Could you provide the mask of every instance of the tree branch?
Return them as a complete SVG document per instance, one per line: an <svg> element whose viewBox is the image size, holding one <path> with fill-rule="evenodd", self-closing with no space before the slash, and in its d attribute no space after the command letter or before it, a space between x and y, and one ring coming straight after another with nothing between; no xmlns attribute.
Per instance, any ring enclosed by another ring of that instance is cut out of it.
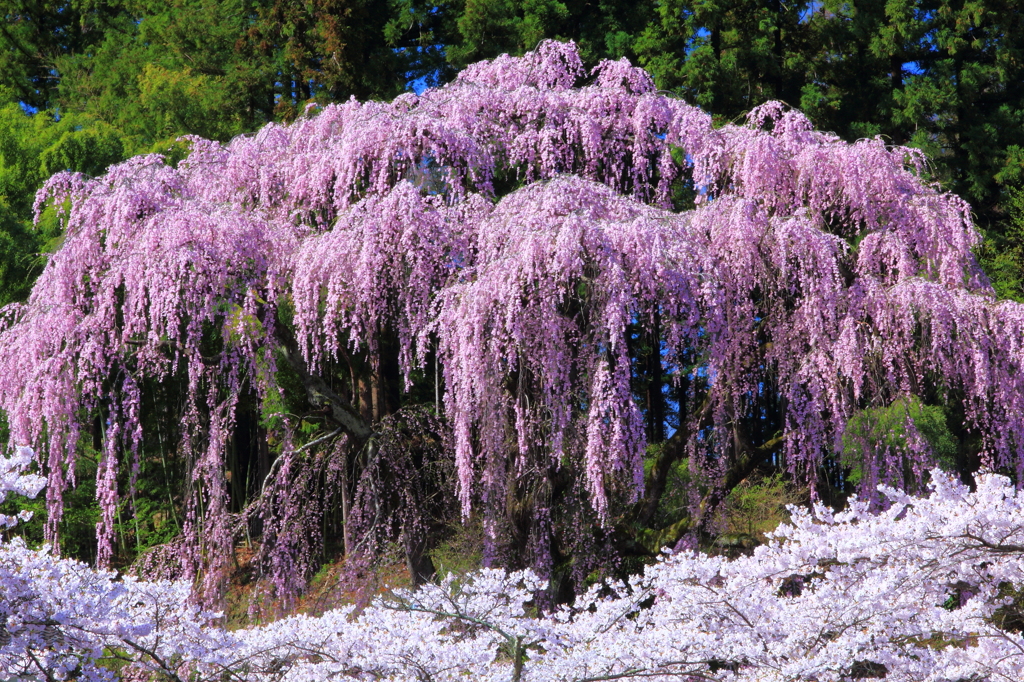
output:
<svg viewBox="0 0 1024 682"><path fill-rule="evenodd" d="M308 399L313 405L330 407L329 418L359 441L366 441L373 433L371 426L354 410L350 403L334 391L321 377L311 374L307 365L299 350L298 343L290 329L285 324L277 324L275 328L275 335L280 344L280 349L285 359L298 376L306 391Z"/></svg>

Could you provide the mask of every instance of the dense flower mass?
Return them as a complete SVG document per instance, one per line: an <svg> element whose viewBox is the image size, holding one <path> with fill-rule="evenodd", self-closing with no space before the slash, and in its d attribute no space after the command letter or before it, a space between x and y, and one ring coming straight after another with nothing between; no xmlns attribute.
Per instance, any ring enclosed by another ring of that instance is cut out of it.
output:
<svg viewBox="0 0 1024 682"><path fill-rule="evenodd" d="M191 575L207 569L203 592L215 594L236 534L224 465L243 398L270 411L284 390L283 364L346 441L348 469L365 460L396 402L386 385L412 387L428 363L435 362L434 403L450 429L462 511L482 505L492 539L502 533L496 507L523 490L543 520L559 475L578 480L599 519L641 493L647 440L663 426L652 401L642 410L632 383L638 337L653 338L651 381L671 374L678 391L678 422L692 472L716 476L738 462L771 461L808 482L838 449L853 413L916 395L956 401L967 431L979 437L983 463L1024 473L1024 307L994 299L971 253L977 239L966 203L925 182L921 154L877 139L845 143L777 102L760 106L742 124L716 127L702 110L654 91L650 77L624 62L603 63L588 74L572 44L544 43L535 53L474 64L447 86L387 102L349 102L221 144L193 138L190 155L175 168L158 155L132 159L95 178L61 173L39 195L39 209L63 212L67 235L25 304L5 310L0 335L0 407L9 418L12 441L37 446L48 481L48 536L55 542L63 501L86 430L99 445L100 564L111 558L115 508L140 458L145 385L174 378L183 388L177 450L190 467L182 563ZM885 467L886 452L866 457L867 479L900 484L905 476L922 477L933 459L927 439L909 437L909 466ZM551 522L528 528L538 569L551 564ZM267 416L264 440L291 447L291 428ZM290 505L285 484L267 487L282 497L263 521ZM273 551L300 552L301 542L280 541Z"/></svg>
<svg viewBox="0 0 1024 682"><path fill-rule="evenodd" d="M543 582L530 571L511 573L489 569L381 598L363 609L348 607L316 617L294 616L260 627L227 631L216 625L216 616L189 605L187 583L137 581L26 548L20 540L0 543L0 668L10 674L46 674L45 679L112 680L148 679L156 671L173 680L317 681L322 680L529 680L538 682L625 679L676 679L832 682L866 677L911 682L1018 679L1024 671L1024 619L1019 590L1024 581L1024 497L1003 476L980 475L975 492L935 469L928 497L915 497L884 488L892 506L878 515L860 500L838 515L821 506L794 513L793 523L780 527L769 544L735 560L690 553L670 555L627 583L599 583L570 605L540 616L531 602Z"/></svg>

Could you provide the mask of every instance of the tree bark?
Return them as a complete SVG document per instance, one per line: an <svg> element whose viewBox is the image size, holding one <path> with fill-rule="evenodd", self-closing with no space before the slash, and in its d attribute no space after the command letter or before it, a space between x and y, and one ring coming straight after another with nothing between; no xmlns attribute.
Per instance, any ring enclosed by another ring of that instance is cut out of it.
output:
<svg viewBox="0 0 1024 682"><path fill-rule="evenodd" d="M646 400L647 404L648 441L652 443L658 443L665 440L665 404L663 392L664 385L661 358L660 345L661 323L660 312L654 312L652 327L648 334L651 348L646 360L646 372L648 379Z"/></svg>

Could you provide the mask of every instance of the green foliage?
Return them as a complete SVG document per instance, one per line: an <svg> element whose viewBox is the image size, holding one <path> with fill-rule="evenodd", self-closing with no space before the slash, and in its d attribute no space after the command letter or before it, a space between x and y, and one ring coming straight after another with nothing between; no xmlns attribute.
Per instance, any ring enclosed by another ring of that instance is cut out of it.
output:
<svg viewBox="0 0 1024 682"><path fill-rule="evenodd" d="M635 57L633 46L635 39L653 15L655 3L643 2L639 3L610 1L586 2L578 0L463 0L446 53L449 63L459 66L504 53L519 55L533 48L543 39L575 40L585 60L594 62L604 58Z"/></svg>
<svg viewBox="0 0 1024 682"><path fill-rule="evenodd" d="M295 117L305 102L394 96L412 80L434 83L451 78L456 67L504 52L520 54L546 38L576 40L586 61L627 56L636 59L654 75L660 88L673 90L710 110L719 120L731 120L768 99L781 99L806 111L819 128L830 129L848 139L879 134L926 149L933 156L935 176L973 201L986 228L1001 216L1003 191L998 177L1014 147L1024 145L1024 18L1012 0L930 3L913 0L824 1L678 0L627 2L612 0L454 0L446 3L417 0L173 0L77 0L69 3L11 0L0 26L0 92L40 109L52 108L67 114L87 112L119 130L134 153L182 132L220 139L251 130L266 120Z"/></svg>
<svg viewBox="0 0 1024 682"><path fill-rule="evenodd" d="M299 105L305 101L339 101L351 96L363 99L392 97L405 89L406 72L413 78L424 75L421 62L437 65L440 60L440 52L431 28L440 18L432 6L422 6L414 2L390 2L386 0L312 0L302 3L291 0L273 0L260 4L248 33L248 50L274 73L283 75L282 87L277 88L277 115L293 116L300 111Z"/></svg>
<svg viewBox="0 0 1024 682"><path fill-rule="evenodd" d="M1007 197L1005 204L1007 216L997 230L991 230L977 251L977 255L982 266L989 277L998 298L1024 302L1024 190L1011 188L1006 191Z"/></svg>
<svg viewBox="0 0 1024 682"><path fill-rule="evenodd" d="M156 143L188 133L221 140L253 130L269 120L294 117L307 101L340 101L354 95L360 98L391 97L406 88L407 79L435 72L442 63L438 37L431 28L441 17L433 5L383 0L226 0L214 3L207 0L80 0L68 3L17 1L8 2L0 22L0 103L20 101L38 110L60 111L62 116L85 113L112 126L126 143L125 155L143 152Z"/></svg>
<svg viewBox="0 0 1024 682"><path fill-rule="evenodd" d="M480 518L473 517L458 524L454 524L446 529L448 538L438 544L429 552L439 579L451 574L462 576L482 567L484 536L483 525Z"/></svg>
<svg viewBox="0 0 1024 682"><path fill-rule="evenodd" d="M1000 202L1001 218L995 226L987 232L985 241L978 250L978 257L999 297L1024 302L1024 148L1019 145L1012 145L1006 149L1006 162L994 179L1002 189L1002 197Z"/></svg>
<svg viewBox="0 0 1024 682"><path fill-rule="evenodd" d="M117 132L107 124L85 116L70 115L59 118L45 112L27 116L18 104L0 105L0 197L5 198L10 208L22 219L29 218L36 191L49 176L58 171L69 170L95 175L103 172L107 166L123 159L125 150Z"/></svg>
<svg viewBox="0 0 1024 682"><path fill-rule="evenodd" d="M109 125L96 121L87 126L77 126L64 130L56 141L41 152L39 158L42 175L46 177L65 170L72 170L95 176L104 173L108 166L122 160L124 156L124 146L118 133Z"/></svg>
<svg viewBox="0 0 1024 682"><path fill-rule="evenodd" d="M691 502L690 494L693 489L693 478L689 469L689 462L685 459L676 461L672 464L667 477L665 492L660 499L658 508L651 525L655 528L664 528L680 522L689 517ZM648 456L644 459L645 477L649 478L657 456L665 446L663 443L648 445ZM662 545L658 545L657 552Z"/></svg>
<svg viewBox="0 0 1024 682"><path fill-rule="evenodd" d="M190 131L208 138L226 138L239 131L238 117L230 112L235 104L221 83L205 73L196 73L191 68L173 69L157 64L147 63L138 78L138 104L142 115L140 119L145 125L141 130L141 136L145 141L155 140L183 131Z"/></svg>
<svg viewBox="0 0 1024 682"><path fill-rule="evenodd" d="M151 456L140 462L139 474L133 492L128 481L119 482L123 497L118 508L115 526L122 563L127 564L154 546L167 543L180 534L181 530L171 483L166 476L166 471L158 457Z"/></svg>
<svg viewBox="0 0 1024 682"><path fill-rule="evenodd" d="M470 63L480 58L485 51L509 52L518 54L530 49L546 36L557 35L557 24L568 16L568 11L564 4L555 0L535 0L523 2L512 0L466 0L457 24L464 43L452 51L452 58L458 63Z"/></svg>
<svg viewBox="0 0 1024 682"><path fill-rule="evenodd" d="M5 0L0 17L0 94L8 93L0 102L21 101L36 109L44 109L50 106L59 81L53 75L53 62L59 55L81 52L89 42L90 33L105 25L112 13L111 6L117 4L90 0Z"/></svg>
<svg viewBox="0 0 1024 682"><path fill-rule="evenodd" d="M117 128L130 143L131 153L137 153L164 139L187 133L222 140L254 128L270 118L273 104L268 71L235 48L246 32L254 10L251 3L241 0L217 3L183 0L163 4L141 0L119 4L117 15L110 20L105 30L96 34L88 50L63 54L53 60L60 77L59 93L54 102L66 111L87 113Z"/></svg>
<svg viewBox="0 0 1024 682"><path fill-rule="evenodd" d="M732 0L713 2L670 0L657 5L657 18L648 25L637 40L635 48L641 64L651 72L660 88L679 91L686 99L702 106L720 118L728 120L768 99L781 99L795 105L799 102L802 77L814 57L806 47L812 29L800 19L807 6L803 3L759 2Z"/></svg>
<svg viewBox="0 0 1024 682"><path fill-rule="evenodd" d="M14 301L23 300L27 297L35 278L38 243L35 235L31 233L25 221L20 220L7 205L4 198L0 196L0 307Z"/></svg>
<svg viewBox="0 0 1024 682"><path fill-rule="evenodd" d="M863 409L851 418L844 433L840 458L841 464L850 470L846 480L856 486L865 476L864 468L869 464L866 458L878 453L886 453L889 458L903 458L904 480L913 480L909 472L909 423L925 441L930 449L933 461L944 470L954 470L956 465L957 442L947 426L945 410L941 406L925 405L916 395L897 399L887 407Z"/></svg>
<svg viewBox="0 0 1024 682"><path fill-rule="evenodd" d="M724 535L735 537L742 536L761 542L766 541L766 534L774 530L781 524L789 521L790 517L788 509L789 505L797 505L805 500L805 495L777 472L766 476L753 475L745 480L728 494L725 504L725 524Z"/></svg>

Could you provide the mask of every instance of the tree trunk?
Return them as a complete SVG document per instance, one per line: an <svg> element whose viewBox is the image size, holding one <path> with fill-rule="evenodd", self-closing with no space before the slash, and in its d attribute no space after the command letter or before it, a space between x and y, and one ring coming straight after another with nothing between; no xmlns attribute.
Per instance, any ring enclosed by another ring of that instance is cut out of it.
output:
<svg viewBox="0 0 1024 682"><path fill-rule="evenodd" d="M651 329L649 333L650 351L646 359L646 372L648 379L646 398L647 406L647 432L648 441L652 443L659 443L665 440L665 404L663 392L664 387L660 347L661 321L660 312L655 312Z"/></svg>

